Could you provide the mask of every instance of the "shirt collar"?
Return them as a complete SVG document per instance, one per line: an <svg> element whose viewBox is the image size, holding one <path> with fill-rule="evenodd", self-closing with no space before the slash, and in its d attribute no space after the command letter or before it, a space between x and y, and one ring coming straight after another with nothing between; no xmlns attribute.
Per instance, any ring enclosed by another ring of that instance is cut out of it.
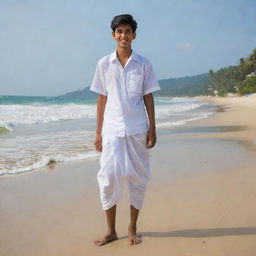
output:
<svg viewBox="0 0 256 256"><path fill-rule="evenodd" d="M137 54L133 51L132 52L131 56L132 60L133 60L137 62L139 62L139 58Z"/></svg>
<svg viewBox="0 0 256 256"><path fill-rule="evenodd" d="M132 50L131 56L131 60L133 60L137 62L139 62L139 58L137 54ZM116 49L110 56L109 61L111 62L115 60L118 60L116 52Z"/></svg>

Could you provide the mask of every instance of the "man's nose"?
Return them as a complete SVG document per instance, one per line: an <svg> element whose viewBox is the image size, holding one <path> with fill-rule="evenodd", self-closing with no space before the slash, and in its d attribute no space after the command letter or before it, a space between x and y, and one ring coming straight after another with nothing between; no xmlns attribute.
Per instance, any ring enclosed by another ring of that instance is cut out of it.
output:
<svg viewBox="0 0 256 256"><path fill-rule="evenodd" d="M126 32L122 32L121 35L123 37L127 36L127 33Z"/></svg>

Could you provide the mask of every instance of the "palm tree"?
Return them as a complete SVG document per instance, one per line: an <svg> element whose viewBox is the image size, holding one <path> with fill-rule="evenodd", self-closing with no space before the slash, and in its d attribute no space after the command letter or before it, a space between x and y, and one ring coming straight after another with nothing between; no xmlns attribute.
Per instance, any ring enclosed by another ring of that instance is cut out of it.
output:
<svg viewBox="0 0 256 256"><path fill-rule="evenodd" d="M245 63L245 59L244 58L240 58L239 60L239 64L242 65Z"/></svg>
<svg viewBox="0 0 256 256"><path fill-rule="evenodd" d="M248 59L248 60L251 64L252 66L253 72L256 73L256 47L249 56Z"/></svg>

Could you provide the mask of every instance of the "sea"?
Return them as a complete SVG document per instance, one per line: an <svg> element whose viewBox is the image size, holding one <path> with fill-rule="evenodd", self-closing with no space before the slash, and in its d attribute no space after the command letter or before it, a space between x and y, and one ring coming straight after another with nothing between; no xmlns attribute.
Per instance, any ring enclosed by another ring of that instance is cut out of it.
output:
<svg viewBox="0 0 256 256"><path fill-rule="evenodd" d="M96 100L91 100L72 98L48 97L14 96L0 96L0 176L9 175L14 175L25 172L35 171L42 167L46 166L53 162L55 163L95 158L99 157L99 153L95 151L93 145L96 123ZM182 126L189 122L208 117L216 111L216 107L209 103L200 100L196 98L182 97L154 97L155 103L156 123L157 131L170 131L175 127Z"/></svg>

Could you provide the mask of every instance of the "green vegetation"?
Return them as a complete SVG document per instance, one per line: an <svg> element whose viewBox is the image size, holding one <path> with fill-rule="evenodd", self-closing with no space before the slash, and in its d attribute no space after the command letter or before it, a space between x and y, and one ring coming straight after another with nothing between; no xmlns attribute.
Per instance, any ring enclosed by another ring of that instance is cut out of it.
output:
<svg viewBox="0 0 256 256"><path fill-rule="evenodd" d="M208 74L204 74L188 77L174 78L159 80L161 90L155 93L155 95L160 96L186 96L209 95L213 95L217 94L220 96L225 96L229 93L237 93L243 95L252 93L256 93L256 49L254 49L250 55L246 58L240 58L238 66L231 66L225 67L220 69L215 72L210 70Z"/></svg>
<svg viewBox="0 0 256 256"><path fill-rule="evenodd" d="M238 66L230 66L222 68L215 72L211 70L209 72L210 84L210 88L214 91L220 96L224 96L228 93L238 93L242 95L246 94L255 93L256 91L256 49L254 49L250 55L246 58L240 58Z"/></svg>
<svg viewBox="0 0 256 256"><path fill-rule="evenodd" d="M239 90L241 94L245 94L256 93L256 75L248 77L241 83L241 84L239 88Z"/></svg>

